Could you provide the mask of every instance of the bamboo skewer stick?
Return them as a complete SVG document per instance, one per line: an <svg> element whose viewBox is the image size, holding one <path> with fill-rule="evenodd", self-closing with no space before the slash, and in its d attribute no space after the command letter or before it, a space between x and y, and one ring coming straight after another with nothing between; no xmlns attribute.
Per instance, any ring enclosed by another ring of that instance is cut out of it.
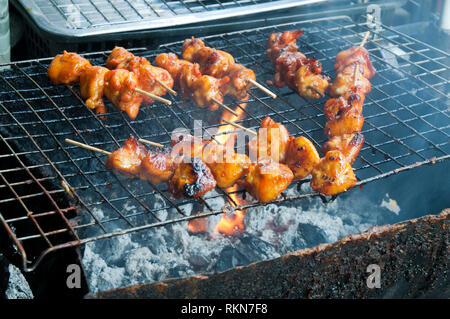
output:
<svg viewBox="0 0 450 319"><path fill-rule="evenodd" d="M370 34L370 31L367 31L362 41L359 46L360 47L364 47L364 46L367 41Z"/></svg>
<svg viewBox="0 0 450 319"><path fill-rule="evenodd" d="M164 88L169 92L176 96L177 94L177 92L173 90L173 89L168 86L163 82L157 78L154 80L157 82Z"/></svg>
<svg viewBox="0 0 450 319"><path fill-rule="evenodd" d="M228 120L224 119L223 120L224 122L238 128L243 130L251 134L256 135L258 134L254 131L244 127L238 124Z"/></svg>
<svg viewBox="0 0 450 319"><path fill-rule="evenodd" d="M359 66L358 62L355 67L354 75L353 84L354 88L356 86L358 78Z"/></svg>
<svg viewBox="0 0 450 319"><path fill-rule="evenodd" d="M275 99L276 97L277 99L277 95L265 87L263 85L252 79L248 79L248 81L252 83L254 85L259 89L268 95Z"/></svg>
<svg viewBox="0 0 450 319"><path fill-rule="evenodd" d="M79 147L90 150L107 155L109 155L112 153L89 145L82 143L66 138L65 141L67 143L78 146Z"/></svg>
<svg viewBox="0 0 450 319"><path fill-rule="evenodd" d="M136 92L144 95L149 97L153 99L164 103L168 105L171 105L172 103L171 101L153 94L145 91L138 88L136 88L135 91Z"/></svg>
<svg viewBox="0 0 450 319"><path fill-rule="evenodd" d="M139 142L150 145L162 148L164 148L164 145L159 143L154 142L144 139L142 139L142 138L138 140Z"/></svg>
<svg viewBox="0 0 450 319"><path fill-rule="evenodd" d="M211 98L213 102L217 103L217 104L231 113L236 116L239 116L239 114L237 113L229 107L221 102L214 98Z"/></svg>

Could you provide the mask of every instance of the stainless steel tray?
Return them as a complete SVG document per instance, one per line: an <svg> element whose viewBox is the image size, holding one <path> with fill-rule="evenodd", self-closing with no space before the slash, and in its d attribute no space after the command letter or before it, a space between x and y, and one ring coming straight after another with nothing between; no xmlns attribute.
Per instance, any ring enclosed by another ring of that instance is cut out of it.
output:
<svg viewBox="0 0 450 319"><path fill-rule="evenodd" d="M222 19L278 10L305 5L313 3L324 2L323 0L182 0L13 0L16 5L20 5L27 14L40 29L54 35L79 38L98 35L125 32L156 29Z"/></svg>

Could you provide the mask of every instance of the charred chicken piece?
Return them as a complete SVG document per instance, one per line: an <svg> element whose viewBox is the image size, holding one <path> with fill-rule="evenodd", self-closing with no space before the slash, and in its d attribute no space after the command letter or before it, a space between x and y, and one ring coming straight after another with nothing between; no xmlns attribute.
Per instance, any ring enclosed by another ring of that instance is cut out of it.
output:
<svg viewBox="0 0 450 319"><path fill-rule="evenodd" d="M106 61L106 67L111 70L116 69L125 69L130 71L134 71L138 68L140 64L151 64L147 59L137 57L132 53L122 47L116 47L112 51L108 57Z"/></svg>
<svg viewBox="0 0 450 319"><path fill-rule="evenodd" d="M305 55L297 51L296 39L303 34L302 30L281 33L272 33L266 45L267 51L267 55L274 65L275 72L273 84L281 89L284 85L298 92L298 94L304 97L317 98L323 97L330 81L329 77L322 75L322 67L321 63L313 58L307 59Z"/></svg>
<svg viewBox="0 0 450 319"><path fill-rule="evenodd" d="M370 93L371 89L371 84L369 80L361 74L361 66L356 67L357 63L351 64L345 67L342 71L338 72L334 82L330 85L329 90L329 94L332 96L339 96L344 95L347 91L351 90L356 87L364 94Z"/></svg>
<svg viewBox="0 0 450 319"><path fill-rule="evenodd" d="M364 135L358 132L351 134L346 134L332 137L331 139L323 144L321 150L322 153L325 154L330 151L336 150L342 153L350 164L352 164L358 155L364 143Z"/></svg>
<svg viewBox="0 0 450 319"><path fill-rule="evenodd" d="M248 168L250 164L250 159L244 154L237 153L232 149L228 149L226 146L220 145L214 142L206 144L203 150L203 159L210 169L216 180L218 186L222 188L227 188L233 185L248 172Z"/></svg>
<svg viewBox="0 0 450 319"><path fill-rule="evenodd" d="M188 159L177 165L174 174L169 182L169 190L176 198L183 196L190 198L196 198L205 194L216 186L216 182L211 171L201 158L194 157L189 159Z"/></svg>
<svg viewBox="0 0 450 319"><path fill-rule="evenodd" d="M108 170L116 170L121 174L127 177L133 178L138 177L141 170L141 164L144 158L148 155L145 147L141 144L132 136L130 136L119 149L110 154L105 164Z"/></svg>
<svg viewBox="0 0 450 319"><path fill-rule="evenodd" d="M183 59L179 59L175 54L171 53L162 53L156 57L155 62L156 65L168 71L172 77L176 86L179 86L183 66L187 65L191 65L193 64ZM197 71L200 73L200 70Z"/></svg>
<svg viewBox="0 0 450 319"><path fill-rule="evenodd" d="M105 75L109 70L106 68L99 66L94 66L87 69L81 74L80 79L80 93L82 98L86 99L86 103L87 107L91 109L95 109L97 114L101 114L106 113L106 107L104 103L102 98L105 84L104 79Z"/></svg>
<svg viewBox="0 0 450 319"><path fill-rule="evenodd" d="M332 137L346 134L350 134L360 132L364 123L364 118L361 112L357 108L353 107L352 108L346 109L339 111L334 119L327 121L325 125L324 130L328 137Z"/></svg>
<svg viewBox="0 0 450 319"><path fill-rule="evenodd" d="M167 87L172 88L174 84L174 82L168 71L167 71L162 68L157 67L147 64L141 64L138 69L136 73L138 78L139 85L141 89L147 92L158 96L162 96L167 93L167 89L162 86L156 79L165 84ZM154 101L149 97L143 95L143 104L152 104Z"/></svg>
<svg viewBox="0 0 450 319"><path fill-rule="evenodd" d="M254 85L248 80L250 79L256 81L255 73L250 69L240 64L232 64L228 70L227 75L230 80L221 86L222 91L223 95L229 95L233 96L237 99L242 100L248 100L248 95L247 91Z"/></svg>
<svg viewBox="0 0 450 319"><path fill-rule="evenodd" d="M248 145L249 149L250 158L255 159L265 157L270 157L276 161L280 162L284 162L286 158L286 151L289 140L289 133L284 125L275 122L270 117L266 117L261 123L257 136L255 136L250 140Z"/></svg>
<svg viewBox="0 0 450 319"><path fill-rule="evenodd" d="M168 182L173 175L175 170L175 165L171 156L167 151L152 150L147 152L146 156L142 159L140 173L140 178L151 182L155 184L160 184L166 182Z"/></svg>
<svg viewBox="0 0 450 319"><path fill-rule="evenodd" d="M194 55L203 48L205 47L205 44L201 39L197 38L191 37L191 39L186 39L183 44L182 51L182 59L192 62L194 59Z"/></svg>
<svg viewBox="0 0 450 319"><path fill-rule="evenodd" d="M208 47L206 47L202 40L193 37L190 39L186 39L184 42L182 52L182 58L193 63L198 63L200 66L200 70L202 74L208 75L219 79L227 76L229 68L235 63L234 58L229 53Z"/></svg>
<svg viewBox="0 0 450 319"><path fill-rule="evenodd" d="M142 99L142 96L134 90L139 87L137 78L135 74L124 69L109 70L105 75L104 82L105 80L104 94L116 107L118 109L126 112L133 121L137 116Z"/></svg>
<svg viewBox="0 0 450 319"><path fill-rule="evenodd" d="M297 30L293 31L288 31L281 33L271 33L268 41L266 45L266 52L267 56L272 63L274 63L280 55L284 52L294 52L298 51L298 47L296 41L304 32L301 30Z"/></svg>
<svg viewBox="0 0 450 319"><path fill-rule="evenodd" d="M294 176L291 170L285 165L277 162L270 158L260 158L257 162L250 165L248 174L244 180L238 180L238 183L242 186L256 199L261 202L268 202L276 199L290 184Z"/></svg>
<svg viewBox="0 0 450 319"><path fill-rule="evenodd" d="M299 68L296 73L295 78L295 83L297 91L300 96L312 98L316 99L324 96L327 88L329 84L330 78L321 74L322 70L322 66L320 62L314 59L308 59L307 63Z"/></svg>
<svg viewBox="0 0 450 319"><path fill-rule="evenodd" d="M106 62L106 66L110 69L124 69L136 74L139 84L139 88L149 93L159 96L165 95L168 91L161 84L157 82L157 79L168 87L172 88L174 83L172 78L168 71L162 68L153 66L151 64L146 58L134 56L135 55L121 47L114 47ZM154 102L150 97L142 96L144 104L150 104Z"/></svg>
<svg viewBox="0 0 450 319"><path fill-rule="evenodd" d="M275 73L273 82L275 86L281 88L285 86L294 90L297 90L297 86L296 81L297 71L303 66L306 60L306 56L299 52L295 51L287 51L281 53L274 63Z"/></svg>
<svg viewBox="0 0 450 319"><path fill-rule="evenodd" d="M220 88L224 85L229 81L229 77L224 77L220 79L207 75L203 75L196 79L192 85L191 89L191 93L192 99L199 107L207 107L211 110L217 110L220 106L213 100L216 100L222 103L223 101L223 94Z"/></svg>
<svg viewBox="0 0 450 319"><path fill-rule="evenodd" d="M338 194L345 191L354 185L357 181L352 168L346 157L341 152L334 150L326 153L325 157L321 159L312 172L312 178L310 185L312 189L322 194L329 196Z"/></svg>
<svg viewBox="0 0 450 319"><path fill-rule="evenodd" d="M355 108L361 113L363 109L363 105L365 98L365 96L358 87L354 87L347 91L342 95L337 98L334 98L327 100L324 106L324 112L327 120L333 120L337 118L342 112L351 108Z"/></svg>
<svg viewBox="0 0 450 319"><path fill-rule="evenodd" d="M376 71L372 64L370 60L368 51L363 47L353 47L346 50L340 52L336 57L335 63L334 67L337 73L342 72L347 66L358 63L360 66L360 71L363 76L367 79L372 78L376 73Z"/></svg>
<svg viewBox="0 0 450 319"><path fill-rule="evenodd" d="M86 59L75 53L70 52L70 53L64 50L62 54L56 56L52 61L48 69L48 75L51 81L55 84L72 84L78 82L82 73L86 70L92 67L91 63Z"/></svg>
<svg viewBox="0 0 450 319"><path fill-rule="evenodd" d="M220 89L229 81L228 77L218 79L211 76L203 75L200 71L200 66L197 64L178 59L175 54L161 54L156 58L155 63L166 69L176 81L177 86L185 100L192 100L200 107L208 107L212 110L216 110L219 106L213 99L223 103L223 95Z"/></svg>
<svg viewBox="0 0 450 319"><path fill-rule="evenodd" d="M310 140L301 136L296 138L291 137L288 145L286 156L286 164L292 171L294 175L294 180L299 180L304 178L310 174L319 161L320 157L316 149Z"/></svg>

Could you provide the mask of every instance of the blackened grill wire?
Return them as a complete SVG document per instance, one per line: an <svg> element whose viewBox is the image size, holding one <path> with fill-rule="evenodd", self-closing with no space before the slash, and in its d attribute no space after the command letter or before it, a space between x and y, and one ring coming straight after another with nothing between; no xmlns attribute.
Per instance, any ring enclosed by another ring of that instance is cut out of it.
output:
<svg viewBox="0 0 450 319"><path fill-rule="evenodd" d="M223 210L215 211L208 205L207 200L223 195L232 205L231 211L257 206L257 203L237 207L228 193L220 189L218 195L208 195L201 199L208 211L194 216L186 216L160 221L157 216L158 211L174 208L183 215L179 207L194 200L184 200L180 203L174 203L157 185L152 185L153 191L142 194L134 194L120 177L112 173L114 179L129 195L108 199L100 188L107 186L108 182L101 183L92 181L91 177L107 172L103 165L105 159L97 154L75 158L69 155L76 147L66 145L58 139L63 137L78 138L85 143L110 150L118 147L125 138L116 138L111 130L124 128L136 136L158 141L164 144L170 144L170 130L163 124L165 120L175 121L188 130L199 113L199 109L194 106L183 107L178 99L171 97L173 103L172 107L156 105L144 108L140 111L151 115L130 122L125 115L120 114L121 124L106 124L91 110L87 108L78 93L71 87L61 94L55 95L50 94L52 86L41 85L33 78L45 74L49 58L11 64L19 75L15 74L9 79L0 73L0 79L11 87L13 95L18 95L19 99L6 99L1 105L5 114L10 116L25 133L10 137L2 137L3 142L24 139L33 141L36 150L15 152L11 147L11 154L1 155L1 157L41 154L48 162L20 168L1 170L0 174L10 190L22 183L8 183L4 174L25 169L36 183L81 176L89 185L71 185L80 206L92 217L92 221L84 224L73 225L66 219L67 228L44 232L39 225L38 218L59 213L64 218L64 214L74 209L73 207L60 207L56 205L54 210L31 215L39 233L13 239L17 243L42 237L48 242L49 248L31 265L24 261L24 269L32 270L44 255L50 251L69 245L78 245L91 241L140 230L222 213ZM391 94L381 89L382 85L373 85L373 91L380 92L387 97L376 98L369 94L364 107L369 108L378 107L382 111L365 116L364 135L376 132L386 137L384 142L373 143L367 138L360 156L364 164L354 169L358 172L370 168L375 171L361 180L358 185L441 159L449 159L449 154L441 148L448 146L448 140L437 144L424 135L436 132L448 136L445 131L449 126L439 128L426 119L436 115L448 118L447 112L432 104L439 101L438 97L421 98L418 93L428 89L444 97L448 97L435 87L448 85L448 80L438 76L442 82L431 85L419 78L425 87L413 96L419 102L404 104L400 99L409 94L405 89L399 86L404 78L393 80L386 78L382 73L395 69L409 78L415 76L403 70L404 66L389 65L375 53L381 48L376 44L380 39L401 47L411 54L423 56L424 60L416 62L408 60L406 65L412 64L428 75L450 70L448 66L440 62L449 55L389 28L382 26L391 36L376 33L377 38L367 45L373 59L378 65L378 77L387 83L397 86L397 93ZM328 51L339 50L358 44L367 28L364 24L358 25L341 16L332 19L307 21L294 25L269 27L206 37L204 41L211 46L228 51L234 55L237 62L254 69L258 80L271 79L274 70L266 59L264 44L270 32L314 27L313 31L309 30L310 36L299 38L300 49L308 56L319 55L318 59L325 65L334 61L335 54ZM318 148L323 141L323 99L313 101L305 99L286 89L277 92L279 97L276 102L252 88L247 108L242 108L246 118L238 122L247 127L257 129L261 120L266 116L276 117L277 121L289 126L291 134L308 136ZM103 231L100 235L80 239L75 243L54 246L48 237L54 234L69 231L76 237L79 230L91 226L97 226ZM47 99L51 107L36 110L20 92L27 93L26 89L17 89L13 82L23 76L34 84L30 91L38 91L36 100ZM85 121L92 120L100 125L90 133L105 133L111 139L107 143L88 141L75 123L81 120ZM53 121L66 122L71 131L53 132L49 126L51 122L45 121L38 115L43 112L55 110L63 117ZM157 51L141 51L138 55L153 57L162 52L172 52L179 55L182 42L161 45ZM115 204L130 199L137 201L143 210L125 216ZM93 212L94 207L106 203L118 215L99 220ZM156 194L163 196L167 205L151 210L142 199ZM15 198L3 199L0 203L27 198L35 195L64 193L62 189L48 190L44 188L40 193L21 196L14 192ZM152 214L156 221L136 227L129 219L144 214ZM38 179L31 173L31 169L52 167L59 176L45 176ZM76 193L90 188L100 195L100 200L87 202ZM141 135L137 126L154 123L163 130L156 133ZM76 163L94 159L104 168L95 170L84 170ZM390 144L399 144L407 150L406 154L394 155L382 148ZM123 219L128 225L127 229L108 231L104 225ZM5 105L14 102L24 102L31 111L9 111ZM55 148L42 148L35 140L48 136L56 142ZM407 145L407 140L418 137L426 141L428 146L419 149ZM53 161L44 154L63 149L66 160ZM387 131L399 125L411 131L405 136L397 137ZM76 173L63 174L54 167L69 163L76 168ZM319 195L313 192L278 199L275 203ZM48 133L28 133L26 125L42 125ZM66 116L65 112L82 107L88 115L75 117ZM2 223L6 226L21 220L26 220L30 216L19 216L5 220L0 212ZM417 119L432 128L428 130L417 130L410 123ZM79 104L60 105L54 100L75 97ZM379 116L390 116L395 122L383 124L372 124ZM420 65L431 61L438 62L440 69L430 71ZM421 115L412 110L424 103L432 111ZM21 116L30 112L39 120L18 121L15 116ZM364 151L382 154L382 159L369 161ZM415 154L420 162L405 165L401 160L408 158ZM395 100L399 107L390 110L382 104L389 100ZM425 157L422 153L429 150L438 151L442 156ZM395 114L406 109L412 118L402 119ZM380 166L395 163L398 168L385 172ZM30 73L25 70L35 64L42 71ZM240 107L240 102L232 99L226 101L232 107ZM437 58L430 58L424 54L429 51L438 52ZM208 128L219 127L219 122L202 127L204 133ZM106 116L117 117L117 112L110 108ZM423 45L424 49L418 50L410 49L411 45ZM259 110L250 111L251 105L257 105ZM312 127L302 127L306 120ZM107 57L104 51L98 59ZM157 114L158 109L164 110L163 114ZM403 58L394 53L397 59ZM334 44L338 39L340 46Z"/></svg>

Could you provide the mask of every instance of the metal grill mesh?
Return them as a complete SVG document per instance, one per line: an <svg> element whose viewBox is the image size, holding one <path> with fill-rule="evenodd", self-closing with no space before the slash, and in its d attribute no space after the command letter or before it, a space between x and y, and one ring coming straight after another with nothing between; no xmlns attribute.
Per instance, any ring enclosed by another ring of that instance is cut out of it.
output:
<svg viewBox="0 0 450 319"><path fill-rule="evenodd" d="M20 166L0 170L2 181L1 191L12 195L0 200L0 205L17 200L23 208L23 212L0 212L0 220L7 229L23 256L25 269L32 270L46 253L63 247L79 245L95 240L219 213L260 205L256 203L243 206L234 206L230 194L223 190L212 191L199 200L172 199L166 191L166 186L156 186L140 180L129 180L105 169L104 156L64 143L66 137L111 151L117 148L131 134L169 146L172 129L183 127L191 129L195 120L203 119L203 129L218 127L221 113L206 111L172 96L172 107L157 103L149 107L143 107L135 121L130 121L127 116L116 111L108 102L110 112L103 121L86 107L79 95L78 87L54 86L48 79L46 71L51 59L40 59L9 64L0 75L0 138L8 147L8 152L0 157L19 159ZM449 158L449 87L450 55L383 25L381 32L372 32L372 39L366 45L378 74L371 80L373 90L366 98L364 105L365 124L363 130L366 141L354 166L359 185L422 165ZM364 24L356 24L346 17L336 17L212 36L203 39L208 45L231 52L237 61L253 69L260 83L273 78L273 69L265 54L265 43L270 33L301 28L306 32L298 41L300 50L308 56L314 56L322 62L327 75L334 77L333 65L336 54L343 49L359 44L367 28ZM269 116L286 126L292 136L308 136L318 149L325 140L323 105L326 99L316 100L303 99L290 90L272 88L279 97L274 100L253 87L250 93L250 100L244 110L245 118L238 122L246 127L256 129L264 117ZM157 50L135 49L134 53L152 61L157 54L164 52L180 53L182 42L161 45ZM40 240L46 248L34 260L28 260L24 243ZM51 202L53 208L37 212L30 211L29 200L42 196ZM51 215L59 216L65 226L47 229L39 222ZM35 231L19 237L15 232L18 223L32 220ZM204 212L195 216L184 216L183 205L198 205ZM93 64L103 64L109 52L87 54ZM71 206L60 199L68 197L61 181L66 181L75 196ZM299 199L319 194L298 192L295 196L282 196L276 202ZM220 197L228 204L224 209L214 209L207 203ZM60 243L55 239L63 233L70 233L76 240ZM15 182L13 176L24 171L29 177L28 181ZM25 192L28 184L38 185L38 191L33 193ZM225 103L234 108L240 107L238 101L228 98ZM67 216L74 211L76 205L79 217L70 220Z"/></svg>

